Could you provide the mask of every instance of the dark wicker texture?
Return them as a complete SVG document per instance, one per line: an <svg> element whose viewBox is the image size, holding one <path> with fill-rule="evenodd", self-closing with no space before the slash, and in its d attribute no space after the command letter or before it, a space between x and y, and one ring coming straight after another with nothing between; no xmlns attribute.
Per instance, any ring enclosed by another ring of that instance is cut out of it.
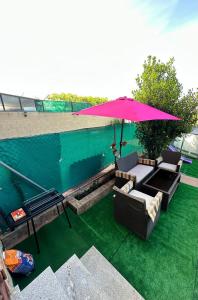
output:
<svg viewBox="0 0 198 300"><path fill-rule="evenodd" d="M120 189L118 187L114 186L114 216L116 221L121 224L125 226L131 231L141 238L145 240L148 239L158 220L160 216L161 204L160 205L155 218L155 219L154 223L149 216L146 210L145 201L137 200L135 199L130 195L124 192Z"/></svg>
<svg viewBox="0 0 198 300"><path fill-rule="evenodd" d="M181 153L177 152L173 152L168 150L164 150L163 152L162 150L161 156L163 160L159 163L165 162L166 163L173 164L177 166L176 171L177 172L181 171L180 170L181 164L180 166L179 162L181 158Z"/></svg>

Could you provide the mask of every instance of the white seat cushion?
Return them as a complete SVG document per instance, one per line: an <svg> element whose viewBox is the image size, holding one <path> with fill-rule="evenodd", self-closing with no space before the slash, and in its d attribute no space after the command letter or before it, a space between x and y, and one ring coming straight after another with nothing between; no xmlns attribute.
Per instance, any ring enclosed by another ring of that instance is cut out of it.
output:
<svg viewBox="0 0 198 300"><path fill-rule="evenodd" d="M153 197L141 192L134 189L135 190L133 190L130 192L128 193L133 197L135 198L133 199L138 199L136 200L140 199L144 201L145 201L146 207L147 210L148 208L150 203L153 199Z"/></svg>
<svg viewBox="0 0 198 300"><path fill-rule="evenodd" d="M158 165L159 168L171 171L175 172L177 167L176 165L168 163L163 162Z"/></svg>
<svg viewBox="0 0 198 300"><path fill-rule="evenodd" d="M136 182L138 183L151 172L154 168L153 166L143 165L144 164L139 164L137 165L127 172L128 173L132 175L135 175L136 177Z"/></svg>

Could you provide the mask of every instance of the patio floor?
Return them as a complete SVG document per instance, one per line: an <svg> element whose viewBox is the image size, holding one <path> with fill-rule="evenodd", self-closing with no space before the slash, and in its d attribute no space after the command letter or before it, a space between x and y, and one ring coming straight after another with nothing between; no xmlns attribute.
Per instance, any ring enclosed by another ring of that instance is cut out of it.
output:
<svg viewBox="0 0 198 300"><path fill-rule="evenodd" d="M113 216L113 210L112 195L109 195L88 211L79 217L69 211L73 227L69 230L64 214L41 229L38 233L41 249L41 253L37 255L33 237L32 237L21 243L15 248L32 253L34 255L36 266L36 271L28 277L21 279L15 280L22 288L26 285L43 270L50 265L55 272L70 256L76 253L80 258L93 244L146 299L183 299L187 300L198 298L198 278L197 274L198 266L198 188L193 187L181 183L170 204L167 213L162 212L161 217L156 227L148 241L142 241L123 227L115 223Z"/></svg>

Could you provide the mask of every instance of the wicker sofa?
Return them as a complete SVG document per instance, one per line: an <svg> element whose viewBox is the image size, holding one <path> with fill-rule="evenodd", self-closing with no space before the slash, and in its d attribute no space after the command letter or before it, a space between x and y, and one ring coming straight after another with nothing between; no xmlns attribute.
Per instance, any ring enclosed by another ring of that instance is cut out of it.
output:
<svg viewBox="0 0 198 300"><path fill-rule="evenodd" d="M125 226L141 238L145 240L149 237L157 222L160 216L161 205L162 197L163 196L161 192L156 193L155 197L150 196L137 190L133 189L134 183L133 181L128 181L121 189L116 186L113 187L114 193L113 197L114 199L114 216L116 221L121 224Z"/></svg>
<svg viewBox="0 0 198 300"><path fill-rule="evenodd" d="M115 185L120 188L128 181L131 180L133 181L136 187L141 185L142 181L146 179L154 170L156 165L156 161L154 160L146 159L138 157L138 156L137 152L133 152L133 153L126 156L127 157L120 158L117 162L117 169L115 174L116 178L116 182Z"/></svg>
<svg viewBox="0 0 198 300"><path fill-rule="evenodd" d="M180 169L182 165L181 154L182 153L177 152L173 152L168 150L164 150L163 152L162 150L161 156L156 159L157 167L163 169L170 171L176 172L180 172Z"/></svg>

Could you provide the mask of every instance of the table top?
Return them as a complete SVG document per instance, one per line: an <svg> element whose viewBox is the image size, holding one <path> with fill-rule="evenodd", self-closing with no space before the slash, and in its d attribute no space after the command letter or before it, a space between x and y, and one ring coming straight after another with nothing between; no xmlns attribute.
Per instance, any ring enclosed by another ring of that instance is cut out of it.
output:
<svg viewBox="0 0 198 300"><path fill-rule="evenodd" d="M161 191L164 193L170 194L172 190L173 190L179 179L181 175L180 173L168 171L169 170L165 170L158 168L143 184L144 187L146 187L157 190L157 191Z"/></svg>

